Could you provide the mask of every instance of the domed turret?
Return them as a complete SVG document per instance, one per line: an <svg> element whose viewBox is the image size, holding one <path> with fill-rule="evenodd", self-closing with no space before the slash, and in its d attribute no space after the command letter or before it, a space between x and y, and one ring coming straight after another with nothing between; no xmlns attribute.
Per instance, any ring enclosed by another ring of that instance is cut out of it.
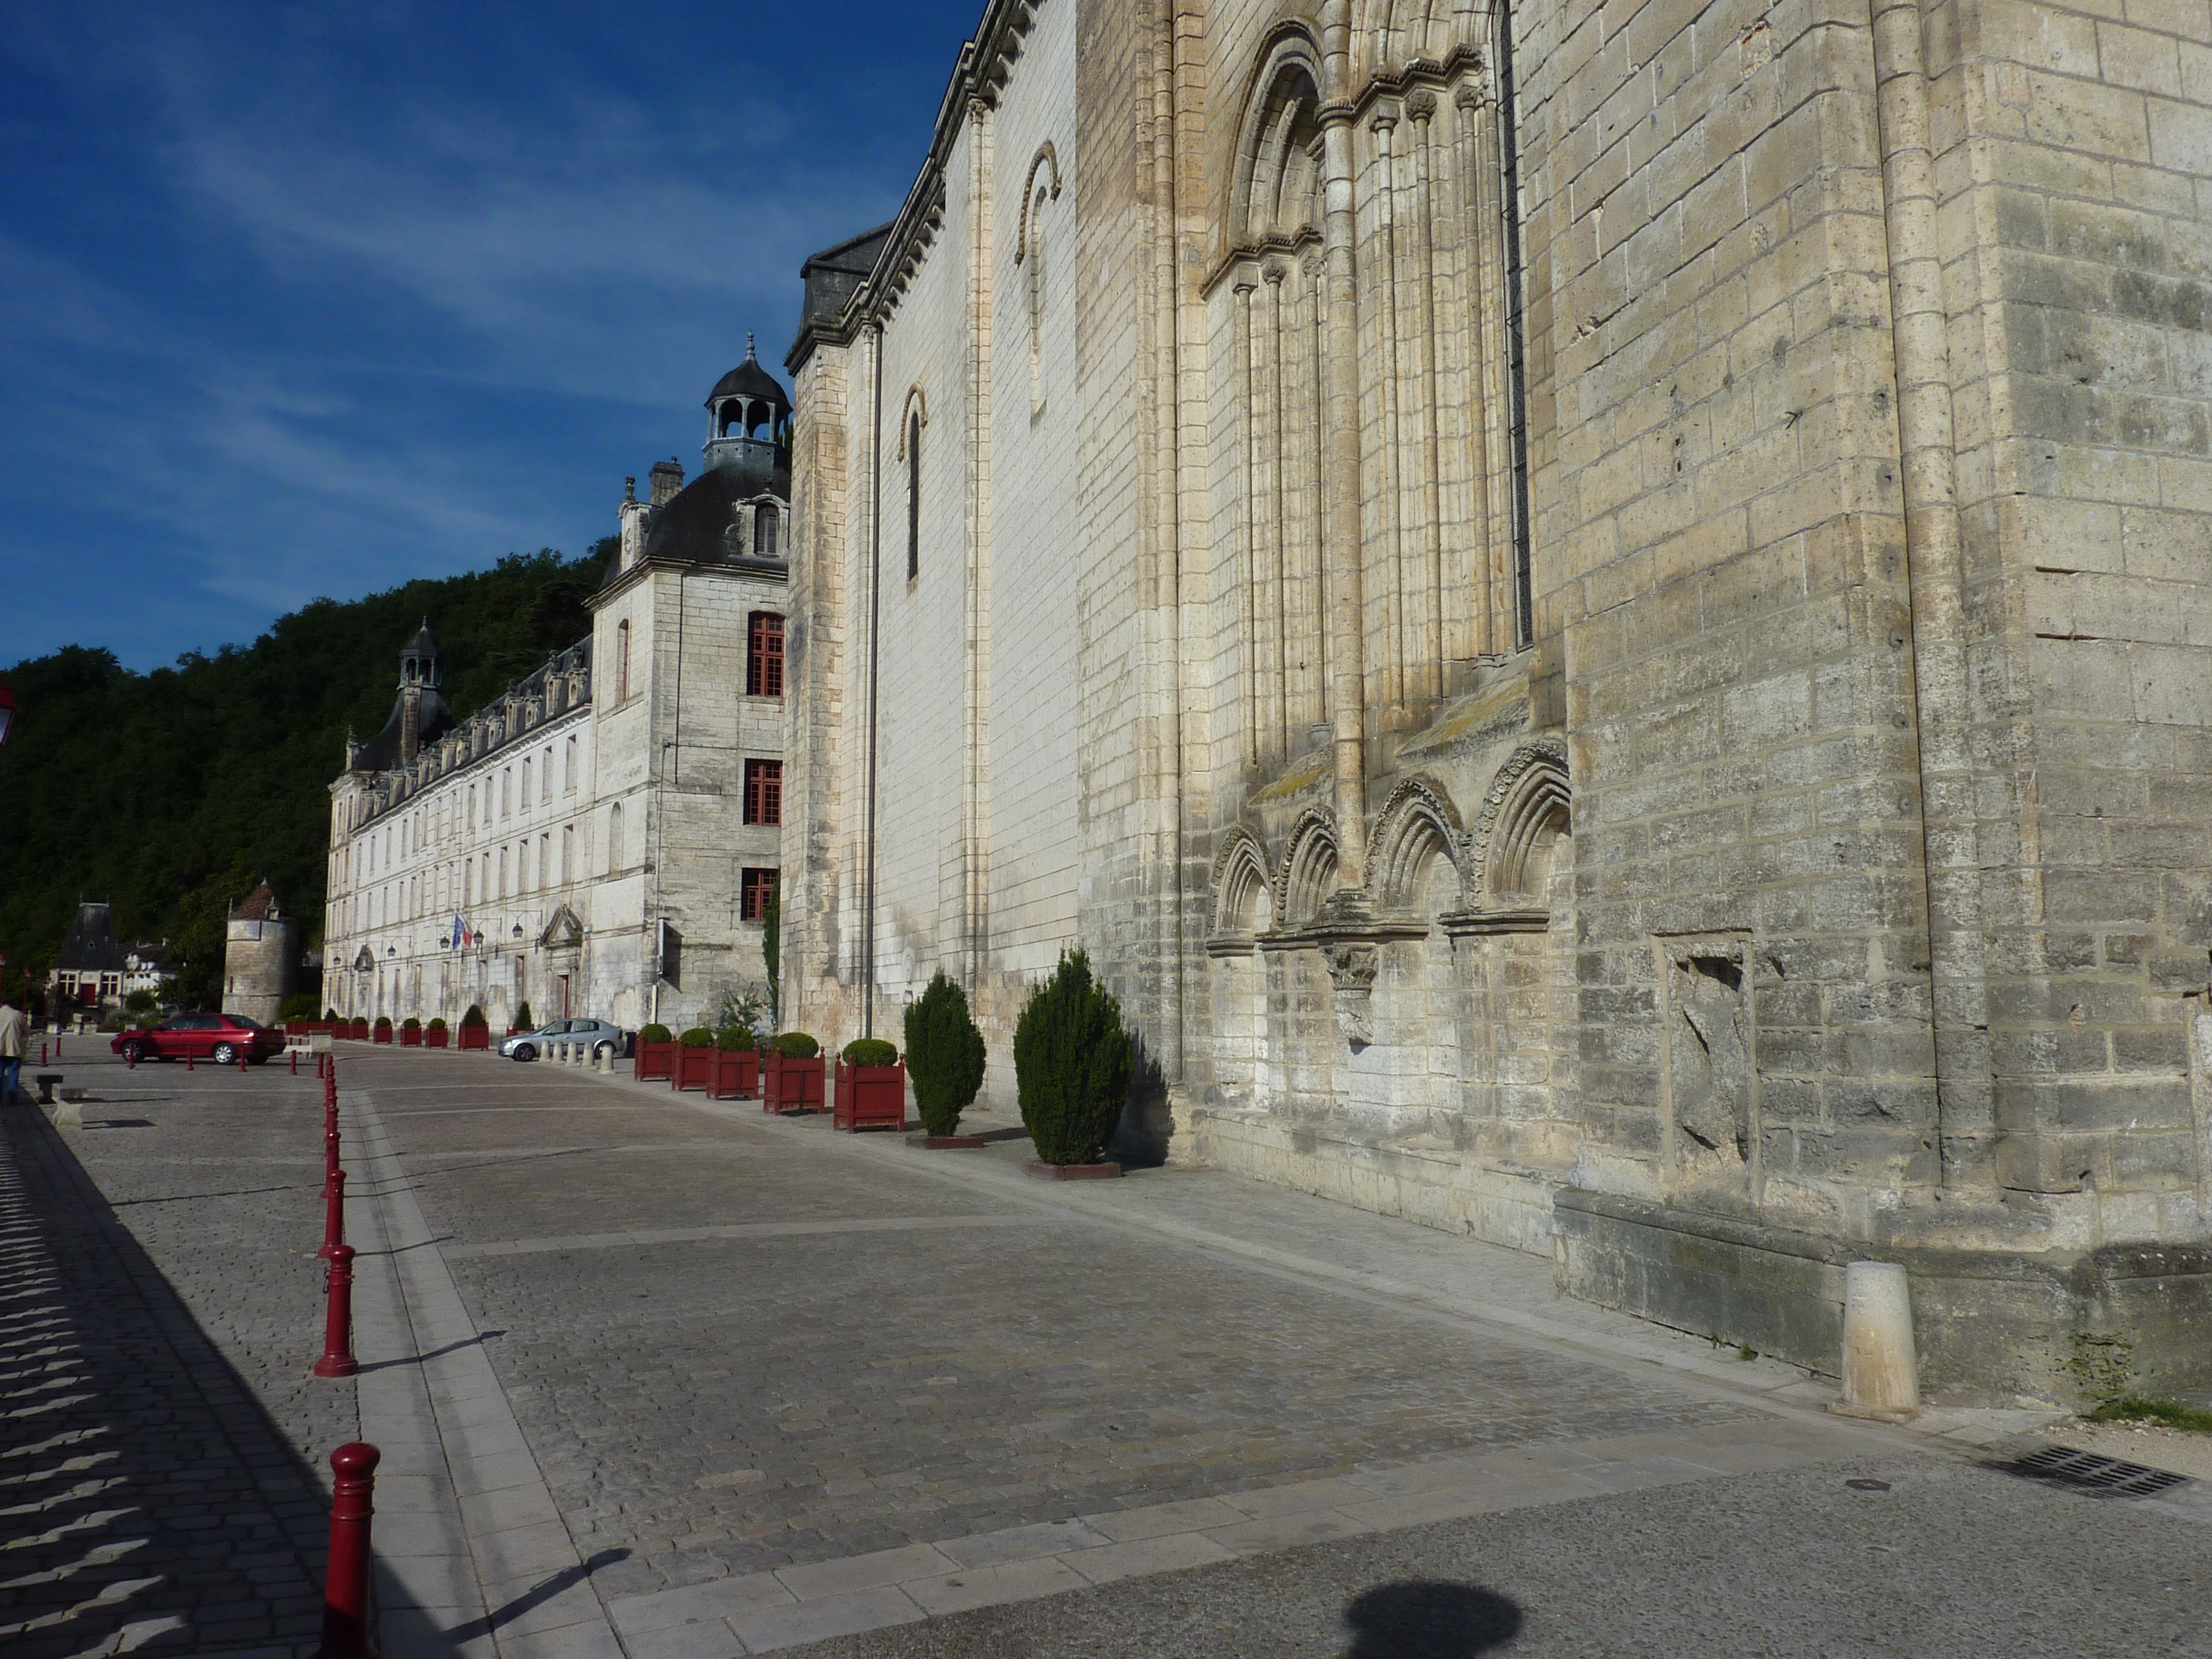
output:
<svg viewBox="0 0 2212 1659"><path fill-rule="evenodd" d="M748 489L787 489L792 406L785 390L757 362L753 338L749 335L746 358L718 381L705 403L711 420L703 453L708 471L734 470Z"/></svg>

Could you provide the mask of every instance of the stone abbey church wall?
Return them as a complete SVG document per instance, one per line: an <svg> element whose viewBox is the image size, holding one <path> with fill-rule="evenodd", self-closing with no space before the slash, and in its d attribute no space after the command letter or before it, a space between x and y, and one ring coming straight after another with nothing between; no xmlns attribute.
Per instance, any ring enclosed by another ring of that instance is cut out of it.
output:
<svg viewBox="0 0 2212 1659"><path fill-rule="evenodd" d="M939 965L965 979L992 1029L994 1089L1011 1104L1011 1018L1062 945L1085 944L1135 1019L1149 1064L1141 1125L1172 1158L1199 1158L1552 1255L1568 1291L1834 1369L1843 1264L1868 1255L1908 1263L1930 1386L1990 1398L2212 1384L2212 1163L2203 1012L2212 965L2212 24L2199 10L1977 0L1607 0L1492 10L1450 0L999 0L981 20L908 204L842 289L811 287L799 345L788 969L798 1021L831 1035L883 1028Z"/></svg>

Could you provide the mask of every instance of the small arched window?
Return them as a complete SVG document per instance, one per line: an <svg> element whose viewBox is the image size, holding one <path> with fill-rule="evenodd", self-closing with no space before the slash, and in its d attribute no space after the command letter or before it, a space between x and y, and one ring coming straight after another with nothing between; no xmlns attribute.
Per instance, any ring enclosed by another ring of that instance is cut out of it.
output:
<svg viewBox="0 0 2212 1659"><path fill-rule="evenodd" d="M618 802L611 807L609 822L607 870L611 875L622 869L623 815L623 807Z"/></svg>
<svg viewBox="0 0 2212 1659"><path fill-rule="evenodd" d="M617 633L617 650L615 700L617 703L626 702L629 696L630 662L630 623L627 618L618 623Z"/></svg>
<svg viewBox="0 0 2212 1659"><path fill-rule="evenodd" d="M753 556L765 560L781 559L780 515L775 505L764 503L755 509L753 528Z"/></svg>
<svg viewBox="0 0 2212 1659"><path fill-rule="evenodd" d="M920 410L916 409L909 414L907 441L908 528L907 574L909 580L917 578L919 571L919 543L921 467L920 444L922 424Z"/></svg>

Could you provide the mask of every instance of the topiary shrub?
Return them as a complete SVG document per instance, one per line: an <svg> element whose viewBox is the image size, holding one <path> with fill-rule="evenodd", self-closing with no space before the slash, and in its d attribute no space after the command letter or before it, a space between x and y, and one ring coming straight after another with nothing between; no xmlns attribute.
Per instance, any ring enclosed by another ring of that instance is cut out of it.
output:
<svg viewBox="0 0 2212 1659"><path fill-rule="evenodd" d="M280 1020L312 1020L315 1018L317 997L313 992L295 994L283 1001L279 1014ZM143 1011L136 999L143 996L146 999L143 1007L152 1007L155 1001L149 992L134 992L125 1005L136 1011Z"/></svg>
<svg viewBox="0 0 2212 1659"><path fill-rule="evenodd" d="M760 1039L754 1031L744 1026L732 1025L724 1027L714 1034L714 1046L722 1052L744 1052L757 1049Z"/></svg>
<svg viewBox="0 0 2212 1659"><path fill-rule="evenodd" d="M481 1028L489 1025L484 1012L480 1006L472 1003L461 1018L460 1024L465 1027Z"/></svg>
<svg viewBox="0 0 2212 1659"><path fill-rule="evenodd" d="M975 1024L963 990L939 969L919 1000L907 1008L904 1023L908 1067L924 1128L929 1135L943 1137L956 1135L961 1114L972 1103L984 1077L988 1058L985 1041Z"/></svg>
<svg viewBox="0 0 2212 1659"><path fill-rule="evenodd" d="M526 999L520 1002L516 1013L516 1022L519 1028L526 1030L533 1029L534 1020L530 1004Z"/></svg>
<svg viewBox="0 0 2212 1659"><path fill-rule="evenodd" d="M326 1023L335 1024L340 1021L342 1017L334 1007L325 1009L322 1019Z"/></svg>
<svg viewBox="0 0 2212 1659"><path fill-rule="evenodd" d="M787 1058L811 1058L821 1053L818 1041L810 1034L799 1031L787 1031L780 1034L772 1040L772 1045L777 1053Z"/></svg>
<svg viewBox="0 0 2212 1659"><path fill-rule="evenodd" d="M666 1043L672 1040L672 1034L665 1025L656 1022L647 1024L639 1030L636 1040L640 1042Z"/></svg>
<svg viewBox="0 0 2212 1659"><path fill-rule="evenodd" d="M432 1018L429 1022L427 1029L435 1031L441 1031L448 1029L447 1023L441 1017Z"/></svg>
<svg viewBox="0 0 2212 1659"><path fill-rule="evenodd" d="M1119 1121L1133 1075L1133 1054L1116 999L1094 981L1085 950L1063 952L1054 976L1032 991L1015 1027L1014 1054L1020 1111L1041 1162L1066 1166L1097 1162Z"/></svg>
<svg viewBox="0 0 2212 1659"><path fill-rule="evenodd" d="M714 1046L714 1034L703 1026L696 1026L684 1030L678 1040L681 1046L687 1048L704 1048Z"/></svg>
<svg viewBox="0 0 2212 1659"><path fill-rule="evenodd" d="M849 1066L889 1067L898 1064L898 1053L895 1046L885 1040L863 1037L849 1042L842 1052L843 1061Z"/></svg>
<svg viewBox="0 0 2212 1659"><path fill-rule="evenodd" d="M374 1029L386 1030L392 1029L392 1020L387 1016L379 1016L374 1023Z"/></svg>
<svg viewBox="0 0 2212 1659"><path fill-rule="evenodd" d="M402 1030L418 1031L422 1029L419 1017L410 1016L405 1018L402 1024Z"/></svg>

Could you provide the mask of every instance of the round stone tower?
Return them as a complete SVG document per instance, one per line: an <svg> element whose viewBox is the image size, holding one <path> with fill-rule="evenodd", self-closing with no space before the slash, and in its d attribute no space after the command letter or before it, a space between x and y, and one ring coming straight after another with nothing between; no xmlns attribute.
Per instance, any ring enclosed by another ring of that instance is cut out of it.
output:
<svg viewBox="0 0 2212 1659"><path fill-rule="evenodd" d="M270 884L264 881L228 915L222 1012L243 1015L264 1024L276 1024L283 1001L295 989L299 947L296 921L283 912Z"/></svg>

